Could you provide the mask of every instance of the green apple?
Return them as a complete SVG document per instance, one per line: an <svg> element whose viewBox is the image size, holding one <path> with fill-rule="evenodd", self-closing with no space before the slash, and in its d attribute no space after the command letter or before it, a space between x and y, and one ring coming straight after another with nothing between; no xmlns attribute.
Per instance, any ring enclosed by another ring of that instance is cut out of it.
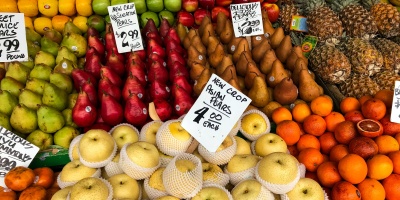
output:
<svg viewBox="0 0 400 200"><path fill-rule="evenodd" d="M286 143L279 135L271 133L267 133L258 138L254 143L253 141L254 145L255 154L262 157L274 152L281 152L286 153L287 151L287 145Z"/></svg>
<svg viewBox="0 0 400 200"><path fill-rule="evenodd" d="M143 28L146 24L149 18L153 19L154 23L155 23L156 27L158 27L160 23L160 21L158 17L157 13L151 11L147 11L142 14L141 15L139 20L140 22L141 27Z"/></svg>
<svg viewBox="0 0 400 200"><path fill-rule="evenodd" d="M78 130L70 126L64 126L64 127L57 131L54 135L54 144L61 146L68 149L70 145L72 140L80 134Z"/></svg>
<svg viewBox="0 0 400 200"><path fill-rule="evenodd" d="M91 200L98 199L108 199L113 195L109 188L110 184L108 181L103 180L99 178L92 177L88 177L83 179L79 181L74 185L72 187L70 193L70 198L71 200L76 199L84 200L85 198L86 200L93 199Z"/></svg>
<svg viewBox="0 0 400 200"><path fill-rule="evenodd" d="M324 191L322 187L319 184L319 183L312 179L308 178L300 178L296 185L292 190L287 193L286 192L287 199L294 200L300 200L304 199L311 200L315 200L324 199L325 197Z"/></svg>
<svg viewBox="0 0 400 200"><path fill-rule="evenodd" d="M163 18L166 18L171 26L173 25L175 21L175 17L173 13L171 11L167 10L164 10L158 13L159 19L161 22Z"/></svg>
<svg viewBox="0 0 400 200"><path fill-rule="evenodd" d="M206 186L208 187L204 187L190 200L228 200L232 199L232 198L228 191L216 186Z"/></svg>
<svg viewBox="0 0 400 200"><path fill-rule="evenodd" d="M118 126L112 130L111 134L115 141L119 150L123 147L122 146L128 143L133 143L138 141L139 139L139 133L137 129L128 125L123 124Z"/></svg>
<svg viewBox="0 0 400 200"><path fill-rule="evenodd" d="M126 174L124 173L122 174L118 174L114 175L107 179L110 183L113 189L113 199L138 199L140 195L140 187L137 181Z"/></svg>
<svg viewBox="0 0 400 200"><path fill-rule="evenodd" d="M252 179L248 179L243 181L242 181L235 186L231 191L231 192L233 199L238 200L261 199L275 199L273 193L269 191L264 187L263 187L261 183L256 180Z"/></svg>
<svg viewBox="0 0 400 200"><path fill-rule="evenodd" d="M138 165L145 168L151 168L156 167L159 163L160 158L159 153L155 145L146 142L140 141L128 145L126 148L126 153L130 160L137 165Z"/></svg>
<svg viewBox="0 0 400 200"><path fill-rule="evenodd" d="M53 144L53 135L48 133L46 133L40 130L36 130L32 132L31 132L26 139L28 141L40 148L40 150L44 150L45 149L49 146Z"/></svg>
<svg viewBox="0 0 400 200"><path fill-rule="evenodd" d="M177 12L181 10L182 5L182 1L180 0L164 0L164 4L165 8L166 9L172 12Z"/></svg>
<svg viewBox="0 0 400 200"><path fill-rule="evenodd" d="M116 148L116 144L114 138L107 132L101 129L93 129L88 131L84 134L79 142L79 149L80 159L85 161L95 163L104 161L111 157L114 157L116 152L114 148Z"/></svg>
<svg viewBox="0 0 400 200"><path fill-rule="evenodd" d="M111 6L117 5L124 4L128 3L128 0L111 0L110 4L111 2Z"/></svg>
<svg viewBox="0 0 400 200"><path fill-rule="evenodd" d="M164 1L162 0L146 0L146 4L149 11L158 12L162 11L164 8Z"/></svg>
<svg viewBox="0 0 400 200"><path fill-rule="evenodd" d="M84 165L78 160L72 160L63 167L60 174L59 173L60 179L61 181L66 182L76 182L82 179L87 177L91 177L98 173L98 169L94 168L91 168Z"/></svg>
<svg viewBox="0 0 400 200"><path fill-rule="evenodd" d="M147 11L146 0L129 0L129 3L134 3L137 14L141 14Z"/></svg>
<svg viewBox="0 0 400 200"><path fill-rule="evenodd" d="M106 22L104 17L103 17L99 15L92 15L88 17L87 23L88 27L92 27L96 29L99 33L103 32L105 29ZM108 14L107 16L109 16Z"/></svg>
<svg viewBox="0 0 400 200"><path fill-rule="evenodd" d="M108 14L108 6L112 5L111 4L110 0L93 0L92 3L92 8L95 14L101 15L103 16Z"/></svg>

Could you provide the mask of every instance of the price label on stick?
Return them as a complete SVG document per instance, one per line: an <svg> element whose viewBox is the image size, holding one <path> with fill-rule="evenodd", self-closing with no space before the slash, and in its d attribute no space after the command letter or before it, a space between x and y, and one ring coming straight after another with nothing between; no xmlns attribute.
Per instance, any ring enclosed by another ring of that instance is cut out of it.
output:
<svg viewBox="0 0 400 200"><path fill-rule="evenodd" d="M31 143L22 138L1 126L0 127L0 150L1 148L0 155L0 186L5 187L4 178L8 171L12 169L17 166L23 166L28 167L38 152L39 148Z"/></svg>
<svg viewBox="0 0 400 200"><path fill-rule="evenodd" d="M395 87L394 91L392 107L390 120L391 122L400 123L400 81L395 81Z"/></svg>
<svg viewBox="0 0 400 200"><path fill-rule="evenodd" d="M264 34L263 26L262 21L261 6L260 2L252 2L254 3L232 4L230 6L233 26L235 37L247 36L260 35Z"/></svg>
<svg viewBox="0 0 400 200"><path fill-rule="evenodd" d="M26 35L24 19L24 13L0 13L0 62L24 61L28 61L28 55L26 39Z"/></svg>
<svg viewBox="0 0 400 200"><path fill-rule="evenodd" d="M143 48L143 44L139 25L137 15L136 9L134 3L130 3L126 4L122 4L108 7L109 14L114 33L116 41L118 52L122 53L140 50L144 49Z"/></svg>
<svg viewBox="0 0 400 200"><path fill-rule="evenodd" d="M226 82L215 74L213 74L205 86L202 92L192 107L184 118L181 125L201 144L210 152L215 152L234 126L250 103L251 99Z"/></svg>

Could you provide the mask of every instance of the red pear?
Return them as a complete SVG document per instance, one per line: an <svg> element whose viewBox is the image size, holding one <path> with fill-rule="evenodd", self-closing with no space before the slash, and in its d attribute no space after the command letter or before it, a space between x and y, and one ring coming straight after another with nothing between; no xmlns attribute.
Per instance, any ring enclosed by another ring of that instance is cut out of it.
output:
<svg viewBox="0 0 400 200"><path fill-rule="evenodd" d="M102 95L101 108L101 116L105 123L111 126L114 126L121 123L123 120L123 109L120 103L113 97L105 92L104 91Z"/></svg>
<svg viewBox="0 0 400 200"><path fill-rule="evenodd" d="M121 87L123 83L122 79L120 77L113 69L108 66L103 66L100 71L101 77L107 77L111 83L112 83L118 87Z"/></svg>
<svg viewBox="0 0 400 200"><path fill-rule="evenodd" d="M165 40L164 38L164 43L166 48L165 48L168 53L168 55L171 50L173 50L179 53L181 56L186 57L187 57L187 51L181 46L180 42L175 41L175 40L168 36L166 36Z"/></svg>
<svg viewBox="0 0 400 200"><path fill-rule="evenodd" d="M77 91L80 91L80 87L87 81L90 80L93 85L97 86L97 80L91 73L84 71L86 70L80 69L74 69L71 74L73 80L74 86Z"/></svg>
<svg viewBox="0 0 400 200"><path fill-rule="evenodd" d="M151 100L161 99L168 100L170 96L170 88L164 83L156 80L156 81L150 83L149 87L149 91Z"/></svg>
<svg viewBox="0 0 400 200"><path fill-rule="evenodd" d="M95 121L97 117L97 111L95 106L90 100L86 93L82 90L78 95L75 106L73 107L72 112L72 119L75 124L80 127L88 127L92 125Z"/></svg>
<svg viewBox="0 0 400 200"><path fill-rule="evenodd" d="M174 113L175 111L176 115L181 116L187 113L193 105L194 103L194 101L190 94L186 92L183 88L176 86L174 86L174 97L173 95L174 103Z"/></svg>
<svg viewBox="0 0 400 200"><path fill-rule="evenodd" d="M157 26L155 24L153 19L149 18L146 23L142 30L142 35L144 35L144 36L149 32L158 32Z"/></svg>
<svg viewBox="0 0 400 200"><path fill-rule="evenodd" d="M89 46L87 50L85 55L85 59L88 60L95 55L99 56L100 54L96 49L96 48Z"/></svg>
<svg viewBox="0 0 400 200"><path fill-rule="evenodd" d="M106 65L111 69L116 72L119 76L124 76L125 72L125 65L124 60L126 59L122 59L122 60L115 54L113 50L111 50L111 54L106 54L108 55L106 61Z"/></svg>
<svg viewBox="0 0 400 200"><path fill-rule="evenodd" d="M161 121L166 121L170 119L171 119L171 117L173 110L171 105L168 101L160 99L157 99L153 101L156 112Z"/></svg>
<svg viewBox="0 0 400 200"><path fill-rule="evenodd" d="M146 38L145 41L147 42L151 39L158 43L160 45L162 45L163 44L162 39L158 32L148 32L145 37Z"/></svg>
<svg viewBox="0 0 400 200"><path fill-rule="evenodd" d="M111 83L111 81L106 77L102 77L99 82L98 89L98 97L100 101L102 101L103 93L105 92L111 96L112 96L116 99L114 100L120 101L121 97L121 91L118 86L115 85Z"/></svg>
<svg viewBox="0 0 400 200"><path fill-rule="evenodd" d="M128 67L127 69L129 74L136 77L139 81L141 84L141 85L145 87L147 84L147 77L145 71L146 70L139 65L134 62L136 61L132 61Z"/></svg>
<svg viewBox="0 0 400 200"><path fill-rule="evenodd" d="M105 52L105 47L104 45L98 36L90 36L89 34L88 39L88 46L91 47L95 48L102 58L104 56Z"/></svg>
<svg viewBox="0 0 400 200"><path fill-rule="evenodd" d="M107 51L114 47L116 48L116 42L114 34L112 28L111 24L107 24L105 36L105 47Z"/></svg>
<svg viewBox="0 0 400 200"><path fill-rule="evenodd" d="M174 62L173 64L169 65L169 79L171 80L173 80L177 77L183 76L184 77L187 79L189 79L189 73L186 67L182 64L178 62Z"/></svg>
<svg viewBox="0 0 400 200"><path fill-rule="evenodd" d="M146 63L138 56L140 55L134 54L130 54L128 57L127 61L126 62L126 69L128 69L130 65L139 65L140 68L142 68L142 70L146 70L147 69L146 67Z"/></svg>
<svg viewBox="0 0 400 200"><path fill-rule="evenodd" d="M166 53L163 47L159 44L153 39L149 39L147 43L147 47L146 45L147 51L147 55L150 55L151 53L155 53L159 54L162 58L165 58L166 54Z"/></svg>
<svg viewBox="0 0 400 200"><path fill-rule="evenodd" d="M159 29L160 35L163 39L166 36L170 28L171 28L169 23L167 19L166 18L162 18Z"/></svg>
<svg viewBox="0 0 400 200"><path fill-rule="evenodd" d="M96 87L91 80L87 80L81 87L81 90L85 92L89 98L93 105L97 107L98 103L97 95L97 91Z"/></svg>
<svg viewBox="0 0 400 200"><path fill-rule="evenodd" d="M168 30L167 36L168 36L172 39L180 44L181 44L181 41L177 32L176 29L172 28Z"/></svg>
<svg viewBox="0 0 400 200"><path fill-rule="evenodd" d="M178 52L174 50L172 50L168 53L167 66L171 66L174 62L178 62L185 66L186 66L186 61L184 57Z"/></svg>
<svg viewBox="0 0 400 200"><path fill-rule="evenodd" d="M93 126L87 127L84 128L84 132L86 132L93 129L101 129L107 132L111 130L112 127L108 125L105 123L94 123L96 124L91 125Z"/></svg>
<svg viewBox="0 0 400 200"><path fill-rule="evenodd" d="M155 61L154 60L149 68L148 73L148 81L150 82L159 81L163 83L167 83L169 79L168 75L169 76L167 68L162 65L161 63Z"/></svg>
<svg viewBox="0 0 400 200"><path fill-rule="evenodd" d="M159 62L160 63L164 66L166 66L166 62L164 60L160 55L155 53L150 53L152 54L148 55L147 61L146 65L148 69L151 65L153 61Z"/></svg>
<svg viewBox="0 0 400 200"><path fill-rule="evenodd" d="M109 57L113 56L116 56L118 60L123 61L125 60L125 56L123 54L119 53L117 48L116 46L114 47L109 48L111 49L107 49L106 60L107 61L108 61L112 58Z"/></svg>
<svg viewBox="0 0 400 200"><path fill-rule="evenodd" d="M102 65L101 62L101 57L98 55L94 54L93 56L86 60L85 66L84 67L85 71L86 71L92 74L96 79L100 79L100 70Z"/></svg>
<svg viewBox="0 0 400 200"><path fill-rule="evenodd" d="M193 89L192 85L188 82L187 78L183 76L179 76L179 77L174 78L172 82L174 86L178 86L183 89L189 94L192 94Z"/></svg>
<svg viewBox="0 0 400 200"><path fill-rule="evenodd" d="M141 61L145 61L146 59L146 50L139 50L137 51L126 53L126 58L128 61L129 62L132 58L136 58L136 57L140 58Z"/></svg>
<svg viewBox="0 0 400 200"><path fill-rule="evenodd" d="M99 37L100 36L98 30L93 27L88 27L87 31L86 32L86 33L88 37L91 36L95 36Z"/></svg>
<svg viewBox="0 0 400 200"><path fill-rule="evenodd" d="M146 107L146 104L139 99L136 95L131 95L127 100L125 106L124 112L124 116L127 122L135 126L139 127L143 126L146 122L148 117L148 111Z"/></svg>
<svg viewBox="0 0 400 200"><path fill-rule="evenodd" d="M141 99L145 99L146 97L146 90L145 88L140 82L137 78L137 77L130 74L127 78L123 88L122 91L122 96L125 101L129 98L130 95L135 95L139 97Z"/></svg>

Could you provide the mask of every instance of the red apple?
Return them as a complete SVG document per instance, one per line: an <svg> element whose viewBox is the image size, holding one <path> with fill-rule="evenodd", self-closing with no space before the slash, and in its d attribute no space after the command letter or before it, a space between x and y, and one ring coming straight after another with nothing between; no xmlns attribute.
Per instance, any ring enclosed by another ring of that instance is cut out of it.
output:
<svg viewBox="0 0 400 200"><path fill-rule="evenodd" d="M230 17L230 11L225 7L218 6L214 7L211 11L211 17L213 22L216 22L217 20L217 16L219 12L221 12L227 16L229 19Z"/></svg>
<svg viewBox="0 0 400 200"><path fill-rule="evenodd" d="M211 17L211 15L209 11L205 9L201 8L197 9L194 13L195 24L200 25L204 17L207 16Z"/></svg>
<svg viewBox="0 0 400 200"><path fill-rule="evenodd" d="M232 2L234 0L215 0L216 7L217 6L229 6Z"/></svg>
<svg viewBox="0 0 400 200"><path fill-rule="evenodd" d="M199 3L200 7L206 9L210 10L215 6L216 0L199 0Z"/></svg>
<svg viewBox="0 0 400 200"><path fill-rule="evenodd" d="M190 13L184 10L182 10L177 13L177 22L178 22L187 27L191 27L193 26L195 21L193 15Z"/></svg>
<svg viewBox="0 0 400 200"><path fill-rule="evenodd" d="M232 4L239 4L248 3L251 1L249 0L233 0Z"/></svg>
<svg viewBox="0 0 400 200"><path fill-rule="evenodd" d="M197 10L199 2L198 0L182 0L182 7L185 11L190 12L195 12L193 11Z"/></svg>
<svg viewBox="0 0 400 200"><path fill-rule="evenodd" d="M267 11L268 15L269 21L273 23L277 21L278 20L280 11L278 5L271 3L264 2L263 4L262 2L262 9L265 9Z"/></svg>

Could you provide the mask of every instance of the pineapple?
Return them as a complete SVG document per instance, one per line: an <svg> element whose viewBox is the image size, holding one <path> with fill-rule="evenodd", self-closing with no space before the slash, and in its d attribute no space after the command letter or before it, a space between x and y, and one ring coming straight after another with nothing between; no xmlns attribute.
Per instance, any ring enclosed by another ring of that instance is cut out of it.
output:
<svg viewBox="0 0 400 200"><path fill-rule="evenodd" d="M330 5L333 10L338 13L343 25L346 36L350 37L354 37L371 38L378 32L377 26L374 20L369 11L365 9L362 5L357 2L360 0L344 0L340 1L331 1Z"/></svg>
<svg viewBox="0 0 400 200"><path fill-rule="evenodd" d="M309 58L310 68L326 82L336 84L345 81L349 76L351 72L351 65L348 59L340 50L333 46L329 45L323 45L321 46L317 46L311 53Z"/></svg>
<svg viewBox="0 0 400 200"><path fill-rule="evenodd" d="M371 14L377 25L379 33L386 38L395 36L400 35L400 12L392 5L388 3L383 3L382 4L380 0L362 0L362 4L368 9L369 9Z"/></svg>
<svg viewBox="0 0 400 200"><path fill-rule="evenodd" d="M384 61L384 65L383 68L387 70L392 70L397 74L399 73L400 69L400 53L399 55L400 49L400 45L399 45L392 41L388 39L383 38L379 38L377 39L371 40L371 43L382 53Z"/></svg>
<svg viewBox="0 0 400 200"><path fill-rule="evenodd" d="M395 43L400 45L400 35L395 37L390 38L391 41L395 42Z"/></svg>
<svg viewBox="0 0 400 200"><path fill-rule="evenodd" d="M324 0L294 0L295 5L300 9L300 13L307 16L307 20L308 34L316 36L320 42L327 41L328 39L334 41L342 36L343 30L342 23L339 18L337 14L327 6Z"/></svg>
<svg viewBox="0 0 400 200"><path fill-rule="evenodd" d="M300 15L299 11L298 11L297 7L296 7L292 4L282 4L279 20L280 23L285 32L289 32L292 22L292 16L299 15Z"/></svg>
<svg viewBox="0 0 400 200"><path fill-rule="evenodd" d="M357 73L364 74L371 76L375 74L380 71L383 65L383 57L381 53L370 43L367 40L359 38L347 38L340 43L339 48L348 58L352 66L352 71Z"/></svg>
<svg viewBox="0 0 400 200"><path fill-rule="evenodd" d="M400 81L400 75L396 74L392 71L390 71L384 70L372 77L372 80L376 82L380 87L382 89L387 89L394 90L395 82L396 81Z"/></svg>
<svg viewBox="0 0 400 200"><path fill-rule="evenodd" d="M374 96L376 92L380 90L380 89L379 85L368 76L366 75L356 73L352 73L348 80L339 84L338 87L341 93L345 96L350 97L354 97L359 98L365 95L369 95Z"/></svg>

